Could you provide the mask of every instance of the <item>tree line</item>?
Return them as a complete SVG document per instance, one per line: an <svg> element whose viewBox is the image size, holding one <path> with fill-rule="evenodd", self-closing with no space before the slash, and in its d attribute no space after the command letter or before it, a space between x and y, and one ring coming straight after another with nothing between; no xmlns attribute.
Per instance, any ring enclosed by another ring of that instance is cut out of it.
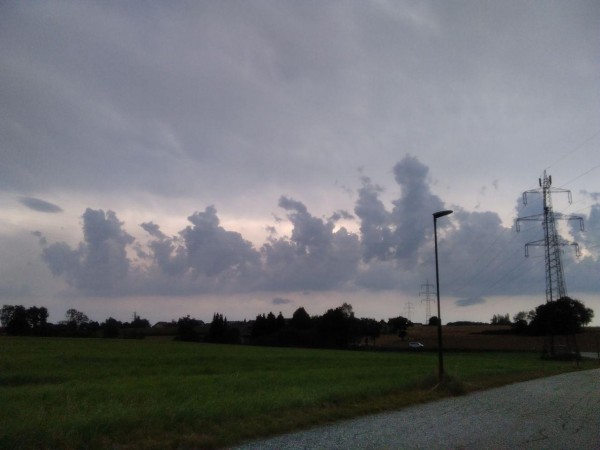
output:
<svg viewBox="0 0 600 450"><path fill-rule="evenodd" d="M141 318L135 313L132 322L122 322L110 317L101 323L90 320L86 314L75 309L69 309L65 314L65 319L55 324L48 322L48 312L46 308L34 306L27 308L21 305L4 305L0 311L0 322L7 335L30 336L67 337L96 337L100 336L108 338L122 337L127 338L139 338L144 336L144 330L150 328L149 320Z"/></svg>
<svg viewBox="0 0 600 450"><path fill-rule="evenodd" d="M230 323L223 314L215 313L209 325L188 315L170 323L164 323L165 334L173 335L176 340L196 342L263 345L272 346L290 346L320 348L343 348L373 345L382 333L396 333L403 339L407 337L408 328L413 325L411 321L401 316L379 321L369 318L356 318L351 304L343 303L341 306L327 310L323 315L310 316L303 306L298 308L288 320L280 312L277 316L271 312L256 316L255 320ZM26 309L23 305L4 305L0 312L0 320L6 334L26 336L94 337L115 338L142 338L150 334L159 334L151 330L149 321L134 314L134 319L130 322L122 322L110 317L100 323L90 320L86 314L75 309L69 309L65 315L65 319L56 324L48 323L48 309L34 306Z"/></svg>
<svg viewBox="0 0 600 450"><path fill-rule="evenodd" d="M586 307L581 301L566 296L554 301L547 302L528 312L524 311L519 312L513 316L512 322L508 314L495 314L490 321L492 325L510 325L513 333L525 335L573 335L581 332L584 326L588 325L592 320L594 316L594 311L590 308Z"/></svg>
<svg viewBox="0 0 600 450"><path fill-rule="evenodd" d="M177 323L177 334L176 339L190 341L199 341L221 343L245 343L254 345L320 348L345 348L371 345L383 333L397 333L403 340L406 336L408 327L412 326L412 322L401 316L383 321L367 318L356 318L351 304L345 303L338 307L330 309L321 316L310 316L303 306L298 308L289 319L284 318L281 312L277 315L272 312L257 315L254 321L230 323L222 314L216 313L208 326L202 326L201 322L188 316L180 319Z"/></svg>

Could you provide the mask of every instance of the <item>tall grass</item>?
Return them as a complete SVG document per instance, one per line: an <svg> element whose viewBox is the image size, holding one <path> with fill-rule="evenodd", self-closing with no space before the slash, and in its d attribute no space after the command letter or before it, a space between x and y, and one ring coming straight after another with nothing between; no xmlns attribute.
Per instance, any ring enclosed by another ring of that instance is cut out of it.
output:
<svg viewBox="0 0 600 450"><path fill-rule="evenodd" d="M13 338L3 337L0 342L0 448L102 448L114 446L121 448L170 448L183 447L206 448L228 445L239 441L327 421L428 400L445 393L423 387L422 381L436 371L437 355L426 353L384 353L270 348L196 344L167 341L148 341L76 339ZM574 369L569 363L541 361L535 354L470 354L447 354L446 363L448 372L472 389Z"/></svg>

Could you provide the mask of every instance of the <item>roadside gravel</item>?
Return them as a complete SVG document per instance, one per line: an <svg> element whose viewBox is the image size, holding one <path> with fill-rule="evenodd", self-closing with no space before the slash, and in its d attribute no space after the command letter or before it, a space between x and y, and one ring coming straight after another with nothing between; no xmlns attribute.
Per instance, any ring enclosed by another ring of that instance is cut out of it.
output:
<svg viewBox="0 0 600 450"><path fill-rule="evenodd" d="M565 374L516 384L408 408L398 411L374 415L251 443L235 448L239 450L272 449L282 450L289 449L484 449L587 449L600 450L600 369Z"/></svg>

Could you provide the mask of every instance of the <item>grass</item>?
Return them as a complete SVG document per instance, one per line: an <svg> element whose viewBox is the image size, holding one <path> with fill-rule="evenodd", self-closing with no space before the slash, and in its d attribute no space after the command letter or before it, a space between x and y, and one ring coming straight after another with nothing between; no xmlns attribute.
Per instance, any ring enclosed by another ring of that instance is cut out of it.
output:
<svg viewBox="0 0 600 450"><path fill-rule="evenodd" d="M151 341L1 337L0 345L0 448L215 448L308 426L427 401L449 395L574 370L571 362L541 361L536 353L453 353L446 355L445 366L452 379L436 388L437 353L390 353L268 348L197 344L167 341Z"/></svg>

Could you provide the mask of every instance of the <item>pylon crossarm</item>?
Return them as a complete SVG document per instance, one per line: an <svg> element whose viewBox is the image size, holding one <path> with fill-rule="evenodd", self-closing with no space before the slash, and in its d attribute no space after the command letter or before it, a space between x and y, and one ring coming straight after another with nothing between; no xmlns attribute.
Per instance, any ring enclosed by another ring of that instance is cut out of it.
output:
<svg viewBox="0 0 600 450"><path fill-rule="evenodd" d="M537 215L527 216L522 218L518 218L515 220L515 224L516 230L518 233L520 230L520 222L525 221L539 221L543 218L543 214L535 214Z"/></svg>
<svg viewBox="0 0 600 450"><path fill-rule="evenodd" d="M523 204L526 205L527 205L527 194L540 194L543 192L539 189L535 189L531 190L523 192Z"/></svg>
<svg viewBox="0 0 600 450"><path fill-rule="evenodd" d="M529 257L529 247L532 246L545 246L546 244L545 240L543 238L542 240L534 241L525 244L525 256L528 257Z"/></svg>

